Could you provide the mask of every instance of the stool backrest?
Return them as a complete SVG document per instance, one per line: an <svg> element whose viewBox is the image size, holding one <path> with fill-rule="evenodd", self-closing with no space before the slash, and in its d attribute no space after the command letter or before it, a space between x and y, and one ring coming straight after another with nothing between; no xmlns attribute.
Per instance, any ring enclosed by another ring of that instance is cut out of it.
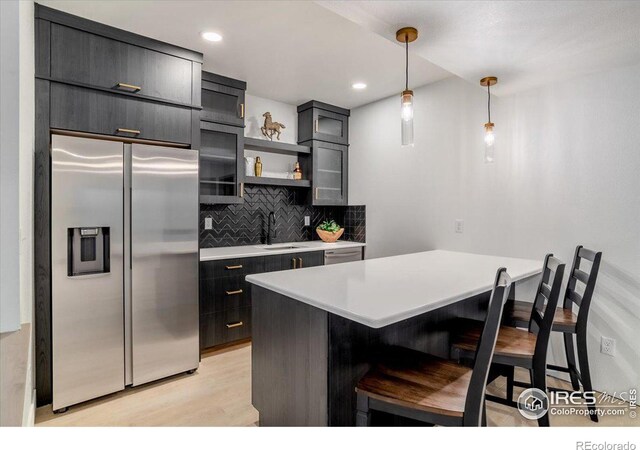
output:
<svg viewBox="0 0 640 450"><path fill-rule="evenodd" d="M576 248L569 278L565 293L564 299L563 308L568 309L573 309L573 304L578 305L578 323L586 324L589 309L595 286L600 264L602 253L587 249L579 244ZM592 267L586 271L581 268L583 260L590 262ZM582 295L575 289L579 286L578 282L585 286Z"/></svg>
<svg viewBox="0 0 640 450"><path fill-rule="evenodd" d="M558 304L565 267L563 262L551 254L547 254L544 260L542 276L539 284L531 313L529 324L529 331L537 334L536 347L535 349L536 355L546 355L549 339L553 324L554 315Z"/></svg>
<svg viewBox="0 0 640 450"><path fill-rule="evenodd" d="M512 281L505 268L500 268L497 272L489 302L487 315L479 341L477 345L472 373L465 403L464 424L472 426L481 426L481 421L487 380L496 342L504 305L509 295Z"/></svg>

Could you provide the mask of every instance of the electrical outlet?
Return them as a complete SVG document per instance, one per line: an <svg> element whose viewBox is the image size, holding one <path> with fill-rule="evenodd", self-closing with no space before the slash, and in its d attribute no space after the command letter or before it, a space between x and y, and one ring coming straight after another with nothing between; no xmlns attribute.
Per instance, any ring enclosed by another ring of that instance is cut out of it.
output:
<svg viewBox="0 0 640 450"><path fill-rule="evenodd" d="M615 356L616 340L608 337L602 336L601 339L601 353L611 356Z"/></svg>
<svg viewBox="0 0 640 450"><path fill-rule="evenodd" d="M310 226L310 216L304 216L304 226Z"/></svg>
<svg viewBox="0 0 640 450"><path fill-rule="evenodd" d="M456 233L463 233L464 229L464 221L460 219L456 219L454 222L454 229Z"/></svg>
<svg viewBox="0 0 640 450"><path fill-rule="evenodd" d="M204 225L205 230L210 230L213 228L212 217L206 217L205 220L205 227Z"/></svg>

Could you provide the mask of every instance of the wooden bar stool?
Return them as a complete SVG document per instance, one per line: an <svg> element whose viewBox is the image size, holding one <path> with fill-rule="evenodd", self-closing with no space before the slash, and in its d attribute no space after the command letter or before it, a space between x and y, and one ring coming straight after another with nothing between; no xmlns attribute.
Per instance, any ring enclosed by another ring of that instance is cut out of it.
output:
<svg viewBox="0 0 640 450"><path fill-rule="evenodd" d="M580 391L580 383L583 388L582 392L593 390L591 381L587 349L587 325L589 311L599 269L602 253L587 249L578 245L575 252L568 283L564 295L563 307L555 310L552 331L563 333L567 367L548 365L549 369L569 373L573 391ZM510 300L505 307L505 324L518 327L526 326L533 312L531 303L514 300ZM589 408L591 421L598 422L598 417L594 402ZM587 269L581 266L582 259L591 263L591 267ZM574 336L576 336L579 371L576 362ZM580 285L584 286L583 294L578 293L577 289ZM577 305L577 314L573 312L573 304Z"/></svg>
<svg viewBox="0 0 640 450"><path fill-rule="evenodd" d="M535 306L532 310L527 330L502 325L499 329L493 360L493 368L496 375L507 375L507 391L506 399L487 395L485 399L512 406L518 406L513 400L514 372L515 367L522 367L529 370L531 381L531 386L546 392L546 357L553 316L559 297L565 264L551 254L547 254L544 260L542 276L535 297ZM453 338L453 348L459 359L472 359L477 347L481 330L481 324L473 320L463 320L458 322L459 333ZM549 426L548 414L538 420L539 426Z"/></svg>
<svg viewBox="0 0 640 450"><path fill-rule="evenodd" d="M371 411L375 410L429 423L446 426L479 426L487 422L484 406L485 388L503 310L503 306L507 299L511 285L511 280L505 269L501 268L497 272L489 303L488 313L480 334L479 344L475 353L475 362L472 369L447 360L412 350L395 348L386 361L378 364L359 381L356 388L357 396L356 426L369 426L371 421Z"/></svg>

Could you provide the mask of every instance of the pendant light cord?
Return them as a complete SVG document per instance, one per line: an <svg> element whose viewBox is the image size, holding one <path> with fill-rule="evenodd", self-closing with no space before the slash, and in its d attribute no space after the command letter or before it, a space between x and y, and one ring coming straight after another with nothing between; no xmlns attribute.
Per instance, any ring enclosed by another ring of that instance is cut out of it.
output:
<svg viewBox="0 0 640 450"><path fill-rule="evenodd" d="M488 97L488 122L491 123L490 108L491 99L490 88L490 82L487 83Z"/></svg>
<svg viewBox="0 0 640 450"><path fill-rule="evenodd" d="M405 90L408 90L408 35L406 35L405 38L406 58L406 65L405 72L406 78L405 76L406 84Z"/></svg>

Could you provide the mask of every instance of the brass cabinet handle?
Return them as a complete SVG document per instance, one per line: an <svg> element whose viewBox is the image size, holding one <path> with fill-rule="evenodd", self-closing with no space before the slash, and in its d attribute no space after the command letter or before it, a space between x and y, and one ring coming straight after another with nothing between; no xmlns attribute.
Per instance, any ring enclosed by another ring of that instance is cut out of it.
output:
<svg viewBox="0 0 640 450"><path fill-rule="evenodd" d="M243 293L243 289L239 289L237 290L229 291L225 291L226 295L234 295Z"/></svg>
<svg viewBox="0 0 640 450"><path fill-rule="evenodd" d="M134 85L126 83L118 82L116 86L117 88L121 88L130 89L136 92L140 91L142 88L139 86Z"/></svg>
<svg viewBox="0 0 640 450"><path fill-rule="evenodd" d="M243 326L243 322L242 321L238 321L238 322L227 323L226 326L229 329L238 327Z"/></svg>
<svg viewBox="0 0 640 450"><path fill-rule="evenodd" d="M303 262L302 258L298 258L299 262L299 268L302 268L303 266Z"/></svg>
<svg viewBox="0 0 640 450"><path fill-rule="evenodd" d="M228 270L234 270L243 268L243 265L232 265L230 266L225 266L225 269Z"/></svg>
<svg viewBox="0 0 640 450"><path fill-rule="evenodd" d="M244 118L245 114L245 107L244 103L241 103L240 106L240 118Z"/></svg>
<svg viewBox="0 0 640 450"><path fill-rule="evenodd" d="M318 199L318 195L319 189L317 186L315 189L315 197L316 201Z"/></svg>
<svg viewBox="0 0 640 450"><path fill-rule="evenodd" d="M319 119L315 119L314 124L314 132L317 133L319 132Z"/></svg>
<svg viewBox="0 0 640 450"><path fill-rule="evenodd" d="M297 263L296 258L292 258L293 268L294 269L298 268L296 267Z"/></svg>
<svg viewBox="0 0 640 450"><path fill-rule="evenodd" d="M240 184L240 198L243 198L244 196L244 184L242 181Z"/></svg>
<svg viewBox="0 0 640 450"><path fill-rule="evenodd" d="M122 133L139 134L142 132L139 130L124 128L117 128L117 132Z"/></svg>

